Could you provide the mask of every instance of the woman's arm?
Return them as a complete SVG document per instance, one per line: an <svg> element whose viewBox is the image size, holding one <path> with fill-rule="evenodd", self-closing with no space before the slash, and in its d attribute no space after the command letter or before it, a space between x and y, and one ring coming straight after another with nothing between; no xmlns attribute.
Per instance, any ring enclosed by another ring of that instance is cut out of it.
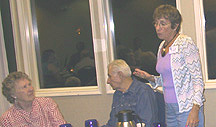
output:
<svg viewBox="0 0 216 127"><path fill-rule="evenodd" d="M187 43L186 43L184 48L183 51L184 59L190 75L193 86L194 91L193 94L193 103L198 105L201 106L203 105L203 96L204 84L202 74L202 72L200 58L198 49L194 42L193 42L191 38L189 39L187 39Z"/></svg>
<svg viewBox="0 0 216 127"><path fill-rule="evenodd" d="M187 67L190 73L191 79L193 86L194 91L193 94L193 106L191 110L187 119L187 121L186 125L190 127L195 127L198 125L199 121L199 110L201 105L202 107L203 103L203 99L202 101L203 94L204 84L202 76L201 64L200 59L199 52L197 47L192 40L193 39L187 39L188 43L185 45L188 45L184 48L183 53Z"/></svg>
<svg viewBox="0 0 216 127"><path fill-rule="evenodd" d="M138 77L145 79L152 82L155 82L154 76L152 75L151 75L145 71L141 70L137 68L136 68L134 72L132 73Z"/></svg>
<svg viewBox="0 0 216 127"><path fill-rule="evenodd" d="M163 81L162 80L161 76L156 76L152 75L145 71L141 70L137 68L136 68L134 72L133 73L135 76L148 80L151 85L153 88L154 89L155 89L159 86L162 86Z"/></svg>

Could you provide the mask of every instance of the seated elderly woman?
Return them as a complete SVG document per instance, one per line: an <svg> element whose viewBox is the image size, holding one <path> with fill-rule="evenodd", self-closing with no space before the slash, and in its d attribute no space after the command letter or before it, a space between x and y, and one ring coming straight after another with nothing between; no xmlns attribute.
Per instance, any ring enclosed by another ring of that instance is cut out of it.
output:
<svg viewBox="0 0 216 127"><path fill-rule="evenodd" d="M13 106L6 112L0 117L0 127L34 127L59 127L59 125L63 124L67 123L66 122L63 117L58 108L57 104L50 98L39 97L35 97L34 90L33 86L32 86L30 78L25 73L21 72L13 72L8 75L4 80L2 84L2 92L9 102L13 104Z"/></svg>

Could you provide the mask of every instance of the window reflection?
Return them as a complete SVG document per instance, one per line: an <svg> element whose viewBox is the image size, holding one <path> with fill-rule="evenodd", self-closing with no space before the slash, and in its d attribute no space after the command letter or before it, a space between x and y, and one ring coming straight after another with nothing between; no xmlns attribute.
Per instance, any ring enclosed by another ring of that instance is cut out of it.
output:
<svg viewBox="0 0 216 127"><path fill-rule="evenodd" d="M216 1L208 0L203 0L204 6L204 12L206 20L206 49L207 53L208 71L208 78L211 79L216 79L216 49L215 51L216 47L216 10L215 5L216 7Z"/></svg>
<svg viewBox="0 0 216 127"><path fill-rule="evenodd" d="M32 3L33 23L36 28L38 32L38 38L35 39L36 44L38 61L39 69L39 73L41 88L69 87L89 86L93 86L97 85L96 76L94 55L92 38L90 16L89 5L88 0L33 0Z"/></svg>
<svg viewBox="0 0 216 127"><path fill-rule="evenodd" d="M133 72L133 70L138 67L150 73L156 75L158 75L155 68L156 64L156 54L161 40L159 40L154 30L154 26L152 25L153 17L152 19L153 12L155 8L162 4L170 4L175 6L175 0L154 0L150 2L147 0L112 0L112 6L113 16L115 28L115 35L116 41L115 39L116 47L116 57L119 58L124 59L130 66Z"/></svg>

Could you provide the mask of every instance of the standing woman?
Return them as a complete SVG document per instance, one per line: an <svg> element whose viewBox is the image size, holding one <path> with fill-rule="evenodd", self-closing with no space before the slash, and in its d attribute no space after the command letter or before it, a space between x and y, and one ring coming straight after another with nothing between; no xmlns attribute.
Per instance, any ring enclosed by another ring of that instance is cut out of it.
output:
<svg viewBox="0 0 216 127"><path fill-rule="evenodd" d="M185 126L194 127L204 127L204 121L203 106L204 98L203 93L204 83L202 77L201 65L200 60L199 52L197 47L191 38L185 35L179 33L182 20L182 18L178 10L174 7L170 5L162 5L155 9L153 16L154 21L154 25L158 38L163 40L160 45L158 50L157 59L156 69L160 76L154 76L144 71L139 69L135 69L134 74L137 76L148 80L154 88L159 86L163 86L164 100L165 100L166 120L167 127L187 127Z"/></svg>
<svg viewBox="0 0 216 127"><path fill-rule="evenodd" d="M60 112L56 103L50 98L39 97L35 97L34 89L29 78L25 73L21 72L13 72L8 75L4 80L2 84L2 92L9 102L13 104L13 106L6 112L0 117L0 127L59 127L59 125L63 124L67 123L66 122Z"/></svg>

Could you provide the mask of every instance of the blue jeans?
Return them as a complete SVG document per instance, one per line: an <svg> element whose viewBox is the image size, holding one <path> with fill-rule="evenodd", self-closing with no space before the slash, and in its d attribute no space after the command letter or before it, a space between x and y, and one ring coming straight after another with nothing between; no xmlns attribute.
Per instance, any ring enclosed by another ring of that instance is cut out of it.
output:
<svg viewBox="0 0 216 127"><path fill-rule="evenodd" d="M191 110L186 112L180 113L179 112L179 108L177 103L166 103L165 105L166 117L166 121L167 127L185 127L187 120L189 114ZM203 107L204 106L200 107L199 114L199 123L198 127L204 127L204 118Z"/></svg>

